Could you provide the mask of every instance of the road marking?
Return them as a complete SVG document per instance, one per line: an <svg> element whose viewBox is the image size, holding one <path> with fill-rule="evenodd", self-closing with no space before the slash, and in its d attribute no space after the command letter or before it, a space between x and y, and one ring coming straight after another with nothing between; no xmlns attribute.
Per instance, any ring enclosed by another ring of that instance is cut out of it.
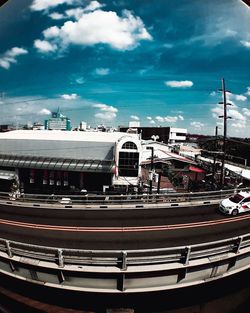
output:
<svg viewBox="0 0 250 313"><path fill-rule="evenodd" d="M241 216L211 221L198 222L181 224L166 225L152 226L135 226L129 227L131 226L125 227L92 227L70 226L47 225L43 224L36 224L20 222L8 220L0 219L0 224L5 225L17 227L38 229L43 230L57 231L72 232L136 232L157 231L161 231L182 229L203 227L214 226L236 222L250 219L250 215L245 216Z"/></svg>

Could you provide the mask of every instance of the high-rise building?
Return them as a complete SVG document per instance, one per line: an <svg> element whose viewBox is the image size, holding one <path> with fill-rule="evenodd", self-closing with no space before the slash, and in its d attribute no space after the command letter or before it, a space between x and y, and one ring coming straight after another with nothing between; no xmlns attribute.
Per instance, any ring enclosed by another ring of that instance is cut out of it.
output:
<svg viewBox="0 0 250 313"><path fill-rule="evenodd" d="M71 130L71 120L67 117L61 114L59 108L58 109L56 112L52 112L52 117L47 120L45 120L45 129L48 130Z"/></svg>

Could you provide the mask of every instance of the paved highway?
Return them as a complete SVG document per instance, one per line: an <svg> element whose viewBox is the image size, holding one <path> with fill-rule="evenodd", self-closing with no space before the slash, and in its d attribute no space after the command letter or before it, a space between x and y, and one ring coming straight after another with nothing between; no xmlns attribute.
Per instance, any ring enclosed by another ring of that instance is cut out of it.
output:
<svg viewBox="0 0 250 313"><path fill-rule="evenodd" d="M211 213L202 214L204 213L201 208L173 208L162 218L155 216L144 218L143 214L144 210L141 213L141 218L132 220L132 216L124 220L120 220L117 226L104 224L117 224L118 218L121 211L114 214L115 216L111 223L102 216L98 219L97 225L80 225L80 220L75 226L69 226L75 221L74 219L68 223L66 217L55 223L51 224L42 222L36 215L33 221L25 221L4 219L2 215L0 222L0 237L6 239L41 245L68 248L93 249L122 249L120 250L159 248L188 245L218 240L250 233L250 214L243 215L235 217L225 217L215 211L215 208L211 206L206 206L206 210ZM197 210L193 216L188 214L188 210ZM44 217L47 222L50 221Z"/></svg>
<svg viewBox="0 0 250 313"><path fill-rule="evenodd" d="M73 226L85 226L114 227L158 225L197 222L208 220L216 220L221 218L221 215L217 212L218 204L213 204L190 206L183 204L177 207L171 207L159 208L155 207L147 208L110 209L105 208L91 209L77 209L71 208L65 209L46 209L34 207L13 207L1 204L0 209L0 219L4 219L8 220L38 224Z"/></svg>

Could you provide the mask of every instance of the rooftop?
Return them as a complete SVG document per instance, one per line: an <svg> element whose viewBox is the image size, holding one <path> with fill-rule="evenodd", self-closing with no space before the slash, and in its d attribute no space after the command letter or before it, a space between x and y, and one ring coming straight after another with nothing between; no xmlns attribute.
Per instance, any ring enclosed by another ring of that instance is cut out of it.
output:
<svg viewBox="0 0 250 313"><path fill-rule="evenodd" d="M83 142L87 141L96 142L108 142L112 143L116 141L125 136L134 137L134 140L138 138L138 134L127 134L123 132L92 132L72 131L50 130L52 131L44 130L15 130L10 132L0 133L0 139L11 139L34 140L45 140L68 141L79 141Z"/></svg>

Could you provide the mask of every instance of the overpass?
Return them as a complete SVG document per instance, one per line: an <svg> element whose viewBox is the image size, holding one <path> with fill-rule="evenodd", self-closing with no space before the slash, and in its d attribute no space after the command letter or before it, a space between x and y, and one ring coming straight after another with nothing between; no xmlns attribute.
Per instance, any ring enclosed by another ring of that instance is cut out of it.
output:
<svg viewBox="0 0 250 313"><path fill-rule="evenodd" d="M67 198L63 196L44 197L40 195L25 195L15 200L10 200L7 194L1 194L0 207L0 273L6 276L59 290L66 290L96 293L121 294L152 292L199 285L235 274L250 268L250 215L231 217L222 216L216 211L219 201L236 190L227 190L207 193L155 195L95 196Z"/></svg>

